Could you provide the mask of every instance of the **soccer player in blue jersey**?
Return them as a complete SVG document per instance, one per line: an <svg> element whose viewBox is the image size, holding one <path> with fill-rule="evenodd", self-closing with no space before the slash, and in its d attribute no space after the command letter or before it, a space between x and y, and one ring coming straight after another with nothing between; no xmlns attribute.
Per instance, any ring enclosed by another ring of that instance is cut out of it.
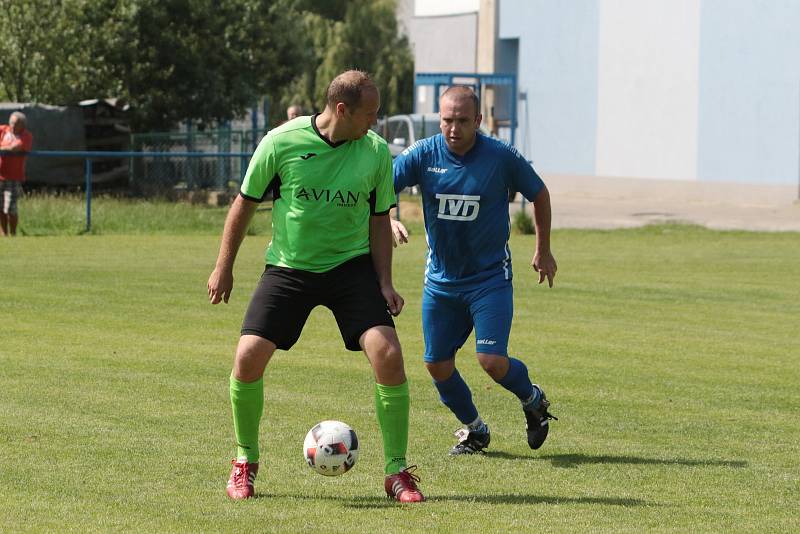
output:
<svg viewBox="0 0 800 534"><path fill-rule="evenodd" d="M531 449L538 449L547 437L550 419L557 419L548 412L549 403L541 387L531 382L526 365L519 359L509 356L507 349L513 314L512 267L508 241L510 233L508 206L508 190L520 191L533 204L536 233L536 248L532 261L532 268L539 273L539 284L546 279L551 288L558 268L550 248L551 205L547 188L529 163L512 146L481 134L478 130L482 119L479 100L469 87L453 86L440 96L440 134L416 143L404 151L394 162L395 192L414 185L420 188L429 249L422 298L422 317L425 346L424 361L442 401L466 427L455 433L461 439L450 451L450 455L469 454L483 451L490 443L490 429L478 413L469 388L455 367L455 356L474 328L478 362L492 379L519 398L526 420L527 440ZM395 242L406 242L408 234L401 222L392 221Z"/></svg>

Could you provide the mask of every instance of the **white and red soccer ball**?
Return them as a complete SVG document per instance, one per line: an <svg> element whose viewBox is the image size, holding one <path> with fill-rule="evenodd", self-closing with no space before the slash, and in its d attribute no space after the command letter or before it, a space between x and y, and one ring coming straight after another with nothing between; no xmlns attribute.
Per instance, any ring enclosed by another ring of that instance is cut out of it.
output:
<svg viewBox="0 0 800 534"><path fill-rule="evenodd" d="M318 473L327 476L338 476L350 470L354 465L358 457L359 445L355 431L348 425L339 421L326 420L319 423L310 429L305 438L303 446L303 453L308 465Z"/></svg>

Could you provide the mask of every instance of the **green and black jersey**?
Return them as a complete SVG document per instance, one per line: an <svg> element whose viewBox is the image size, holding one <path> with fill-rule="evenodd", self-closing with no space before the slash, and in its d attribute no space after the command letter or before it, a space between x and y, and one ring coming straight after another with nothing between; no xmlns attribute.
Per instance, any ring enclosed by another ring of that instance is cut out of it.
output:
<svg viewBox="0 0 800 534"><path fill-rule="evenodd" d="M274 198L273 215L273 236L266 252L266 264L316 272L325 272L354 257L369 253L369 216L386 214L395 204L391 157L386 142L371 130L361 139L332 144L319 133L312 117L305 116L296 118L272 130L263 138L250 161L241 189L241 195L248 199L261 202L271 190Z"/></svg>

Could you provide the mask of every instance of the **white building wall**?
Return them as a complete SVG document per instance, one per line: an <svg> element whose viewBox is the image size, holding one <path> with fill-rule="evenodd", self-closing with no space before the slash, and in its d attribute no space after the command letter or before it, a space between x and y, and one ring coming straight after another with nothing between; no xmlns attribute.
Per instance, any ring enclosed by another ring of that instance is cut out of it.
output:
<svg viewBox="0 0 800 534"><path fill-rule="evenodd" d="M415 16L421 17L442 16L448 16L457 14L476 13L479 8L480 0L416 0L414 12Z"/></svg>
<svg viewBox="0 0 800 534"><path fill-rule="evenodd" d="M415 73L454 72L477 72L478 11L480 0L398 0L398 18L405 34L408 36L415 60ZM428 113L433 111L435 100L438 96L433 94L434 89L430 86L418 88L415 98L415 112Z"/></svg>
<svg viewBox="0 0 800 534"><path fill-rule="evenodd" d="M698 71L700 6L698 0L602 0L599 13L596 160L595 174L600 175L656 178L697 179Z"/></svg>
<svg viewBox="0 0 800 534"><path fill-rule="evenodd" d="M538 172L591 175L595 170L595 152L597 128L597 34L598 0L571 0L567 2L554 2L550 0L500 0L499 38L517 40L518 64L506 71L516 70L519 90L526 97L519 101L517 109L518 124L516 145L523 155L532 160Z"/></svg>
<svg viewBox="0 0 800 534"><path fill-rule="evenodd" d="M409 36L414 52L416 72L475 72L476 68L477 26L477 12L468 14L436 17L414 17L411 26Z"/></svg>
<svg viewBox="0 0 800 534"><path fill-rule="evenodd" d="M800 0L703 0L701 8L702 16L700 58L698 147L699 152L698 175L701 181L733 181L755 183L800 184Z"/></svg>
<svg viewBox="0 0 800 534"><path fill-rule="evenodd" d="M800 0L498 0L498 38L507 40L497 50L514 51L517 61L496 60L506 71L513 62L524 99L518 102L517 146L542 172L653 178L735 181L754 183L797 183L800 176ZM419 72L476 72L477 12L470 11L478 1L448 2L402 0ZM432 111L433 94L425 94L425 105L417 111Z"/></svg>

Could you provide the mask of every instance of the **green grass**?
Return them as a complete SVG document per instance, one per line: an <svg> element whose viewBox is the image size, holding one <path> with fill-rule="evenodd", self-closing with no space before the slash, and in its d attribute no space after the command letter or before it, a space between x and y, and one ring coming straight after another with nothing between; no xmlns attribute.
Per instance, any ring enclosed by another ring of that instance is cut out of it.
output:
<svg viewBox="0 0 800 534"><path fill-rule="evenodd" d="M534 236L513 236L516 312L511 348L546 390L558 418L544 447L535 453L525 445L523 417L515 399L478 370L471 339L459 356L459 365L494 436L486 456L447 458L457 421L439 402L421 362L420 297L425 242L417 231L410 244L395 250L395 278L407 305L398 322L412 394L411 462L418 464L428 503L401 507L383 498L380 440L372 402L372 379L364 356L343 351L334 320L325 309L315 310L295 350L278 353L268 367L262 441L263 466L257 482L258 499L233 504L223 494L233 448L227 381L241 317L260 271L266 236L247 238L237 260L236 286L230 305L209 306L204 285L216 256L219 226L206 235L115 235L59 236L0 240L0 284L4 309L0 350L0 522L5 532L92 531L214 532L219 531L486 532L799 531L796 503L800 490L800 448L799 235L705 231L695 227L663 226L619 231L555 231L552 241L560 268L554 289L537 286L529 265ZM333 480L316 475L304 465L300 447L306 431L318 420L342 419L356 428L363 446L355 470Z"/></svg>
<svg viewBox="0 0 800 534"><path fill-rule="evenodd" d="M91 203L91 227L89 233L93 235L126 234L147 235L209 235L221 231L228 208L159 200L125 199L95 194ZM18 234L25 236L81 235L86 233L86 199L79 195L54 196L50 195L29 195L20 202L20 223ZM252 235L262 235L270 231L271 218L267 215L256 218L248 233ZM271 203L266 203L258 211L270 213Z"/></svg>

